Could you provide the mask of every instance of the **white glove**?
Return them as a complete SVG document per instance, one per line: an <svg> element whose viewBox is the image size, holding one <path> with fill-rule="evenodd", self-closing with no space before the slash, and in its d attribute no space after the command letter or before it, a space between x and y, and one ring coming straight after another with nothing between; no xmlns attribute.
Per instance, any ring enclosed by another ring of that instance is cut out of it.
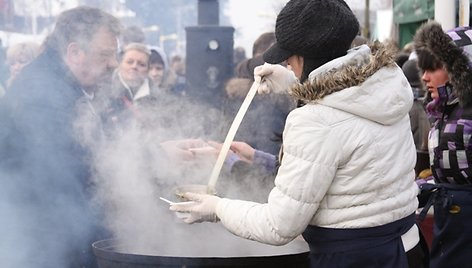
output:
<svg viewBox="0 0 472 268"><path fill-rule="evenodd" d="M174 203L170 205L170 210L178 212L188 213L190 215L188 217L184 218L184 222L189 224L197 222L203 222L207 221L212 222L216 222L219 220L216 214L216 207L221 198L214 195L204 194L189 193L185 193L183 196L184 198L194 202Z"/></svg>
<svg viewBox="0 0 472 268"><path fill-rule="evenodd" d="M298 80L293 71L292 71L281 65L275 64L276 65L265 63L264 65L258 66L254 70L254 76L255 82L261 83L258 89L258 94L267 94L273 92L277 94L284 93L288 92L292 85L298 82Z"/></svg>

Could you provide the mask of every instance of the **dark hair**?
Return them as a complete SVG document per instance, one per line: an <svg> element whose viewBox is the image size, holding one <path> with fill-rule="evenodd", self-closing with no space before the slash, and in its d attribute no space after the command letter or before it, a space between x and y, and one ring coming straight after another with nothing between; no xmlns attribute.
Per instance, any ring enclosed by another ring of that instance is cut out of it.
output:
<svg viewBox="0 0 472 268"><path fill-rule="evenodd" d="M233 56L233 60L235 64L237 64L242 61L246 59L246 52L244 48L239 46L235 48L234 49Z"/></svg>
<svg viewBox="0 0 472 268"><path fill-rule="evenodd" d="M155 49L150 49L151 52L149 60L149 64L161 64L165 66L165 65L164 61L161 56Z"/></svg>
<svg viewBox="0 0 472 268"><path fill-rule="evenodd" d="M122 36L122 40L124 44L125 45L129 43L144 43L145 41L145 35L143 31L140 27L134 25L130 26L129 26L123 30Z"/></svg>
<svg viewBox="0 0 472 268"><path fill-rule="evenodd" d="M442 62L434 55L429 51L425 49L418 49L414 52L416 52L418 59L418 66L422 71L429 70L436 70L442 68L443 66Z"/></svg>
<svg viewBox="0 0 472 268"><path fill-rule="evenodd" d="M85 48L87 48L96 33L104 27L118 37L122 29L122 26L118 19L111 15L99 9L85 6L80 6L75 8L67 10L61 13L58 18L53 32L48 37L45 41L45 46L64 54L69 44L75 41Z"/></svg>
<svg viewBox="0 0 472 268"><path fill-rule="evenodd" d="M351 48L353 48L364 44L368 44L369 43L369 39L366 38L360 35L356 35L356 36L352 42L351 44Z"/></svg>
<svg viewBox="0 0 472 268"><path fill-rule="evenodd" d="M172 56L170 60L172 64L173 63L178 62L184 61L183 60L182 56L178 55L173 55L175 56Z"/></svg>
<svg viewBox="0 0 472 268"><path fill-rule="evenodd" d="M395 59L394 59L397 65L398 65L401 69L403 65L409 58L409 53L401 52L400 52L395 55Z"/></svg>
<svg viewBox="0 0 472 268"><path fill-rule="evenodd" d="M253 57L254 57L265 52L270 46L276 42L275 32L267 32L262 34L255 40L255 41L252 48L252 53Z"/></svg>
<svg viewBox="0 0 472 268"><path fill-rule="evenodd" d="M304 57L303 69L302 72L300 80L301 84L302 83L307 80L310 73L314 70L326 63L332 60L331 58L310 58Z"/></svg>

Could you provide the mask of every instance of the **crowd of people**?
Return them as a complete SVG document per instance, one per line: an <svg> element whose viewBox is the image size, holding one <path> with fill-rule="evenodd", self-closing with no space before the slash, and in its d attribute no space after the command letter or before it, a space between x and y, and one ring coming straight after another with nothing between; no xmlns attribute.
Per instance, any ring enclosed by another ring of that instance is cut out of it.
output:
<svg viewBox="0 0 472 268"><path fill-rule="evenodd" d="M254 42L252 56L247 58L240 48L235 49L234 74L221 89L227 95L221 108L208 107L193 100L185 80L185 58L181 55L169 57L163 48L147 44L142 30L135 26L125 27L119 19L97 8L81 6L65 11L58 16L54 29L42 44L27 42L15 44L7 49L5 57L9 70L0 87L0 230L0 265L7 267L98 267L90 245L95 241L116 235L107 223L107 207L97 199L97 181L104 180L102 170L121 169L131 157L116 166L102 160L115 152L116 141L130 153L135 149L122 144L130 141L137 145L140 165L153 171L157 187L175 186L181 176L206 180L222 145L223 136L252 85L258 86L258 92L231 145L221 176L226 177L218 194L184 193L183 197L193 202L171 204L170 210L187 213L186 223L219 222L235 235L268 244L283 245L295 239L303 239L308 243L310 267L468 267L466 259L471 251L472 236L467 227L472 218L471 184L472 170L470 107L472 100L471 40L469 27L461 27L445 32L437 22L431 21L419 28L412 43L401 49L359 36L359 21L344 0L289 0L278 15L274 31L262 33ZM418 226L432 205L434 209L433 243L425 243L423 229ZM250 182L260 183L233 198L232 184L243 185ZM194 171L197 167L204 169L203 176ZM138 135L127 136L131 129ZM109 164L104 169L97 162Z"/></svg>

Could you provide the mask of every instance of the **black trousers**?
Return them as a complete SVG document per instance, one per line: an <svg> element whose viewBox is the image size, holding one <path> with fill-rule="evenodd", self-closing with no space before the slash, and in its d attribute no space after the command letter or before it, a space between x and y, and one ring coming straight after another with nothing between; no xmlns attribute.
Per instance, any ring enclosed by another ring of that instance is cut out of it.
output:
<svg viewBox="0 0 472 268"><path fill-rule="evenodd" d="M405 252L401 238L415 223L415 215L413 214L405 218L392 223L381 226L369 228L349 229L340 229L324 228L313 226L309 226L302 235L310 246L310 267L315 268L327 268L338 267L343 268L350 267L355 268L359 267L368 268L406 268L413 267L422 268L424 259L424 250L420 243L408 252Z"/></svg>

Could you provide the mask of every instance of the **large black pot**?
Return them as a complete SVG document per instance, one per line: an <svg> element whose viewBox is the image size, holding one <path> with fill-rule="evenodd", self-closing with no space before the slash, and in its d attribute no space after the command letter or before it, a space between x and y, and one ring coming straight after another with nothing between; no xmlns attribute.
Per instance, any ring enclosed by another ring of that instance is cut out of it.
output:
<svg viewBox="0 0 472 268"><path fill-rule="evenodd" d="M154 237L153 242L143 247L135 242L125 242L114 239L96 241L92 246L100 268L140 268L163 267L178 267L182 268L199 267L254 267L287 268L308 267L309 249L307 243L299 238L283 246L272 246L236 237L225 230L217 224L209 224L213 227L202 224L195 224L182 231L177 232L168 231L160 237ZM174 245L181 235L188 236L178 246ZM212 230L210 234L203 229L208 228ZM190 233L186 231L194 230Z"/></svg>

